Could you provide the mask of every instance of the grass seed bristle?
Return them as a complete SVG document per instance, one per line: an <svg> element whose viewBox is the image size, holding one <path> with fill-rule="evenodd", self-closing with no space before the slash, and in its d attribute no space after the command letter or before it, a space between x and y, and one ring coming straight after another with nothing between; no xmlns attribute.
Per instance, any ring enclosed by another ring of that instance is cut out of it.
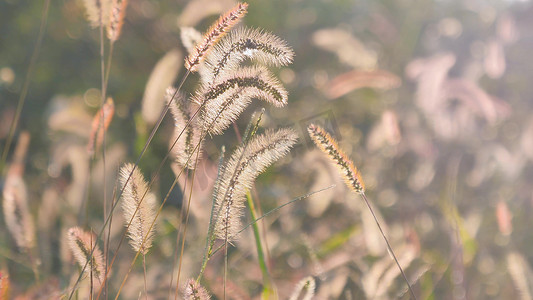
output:
<svg viewBox="0 0 533 300"><path fill-rule="evenodd" d="M347 156L340 148L335 140L322 128L311 123L308 128L309 135L320 150L329 156L332 161L336 164L345 182L350 189L357 193L364 193L364 183L358 170Z"/></svg>
<svg viewBox="0 0 533 300"><path fill-rule="evenodd" d="M244 205L244 201L246 192L252 185L256 177L266 169L271 164L288 153L297 140L297 134L291 129L281 129L277 131L269 130L263 134L255 136L247 145L243 145L236 149L224 167L227 176L222 177L217 184L217 193L215 196L215 212L218 213L215 224L215 236L220 239L227 239L229 243L234 240L241 224L240 219Z"/></svg>
<svg viewBox="0 0 533 300"><path fill-rule="evenodd" d="M205 63L201 69L202 78L205 82L216 83L218 79L228 72L234 71L243 60L250 59L264 65L284 66L289 64L293 61L294 53L285 41L274 35L257 29L239 28L229 34L216 45L206 58Z"/></svg>
<svg viewBox="0 0 533 300"><path fill-rule="evenodd" d="M182 167L185 167L189 169L194 169L197 152L199 152L199 159L202 155L202 152L201 129L198 123L198 118L193 119L192 117L196 108L193 102L188 101L183 95L176 93L176 89L171 87L167 89L165 97L166 97L167 104L170 103L170 110L174 123L174 129L172 137L170 141L170 146L173 146L172 151L175 162ZM174 101L170 102L174 96Z"/></svg>
<svg viewBox="0 0 533 300"><path fill-rule="evenodd" d="M239 3L225 14L218 19L207 31L204 35L202 41L195 47L194 51L190 54L186 60L185 67L191 71L196 71L198 66L204 59L208 51L215 45L217 41L225 35L233 26L239 22L242 17L246 14L248 5L247 3Z"/></svg>
<svg viewBox="0 0 533 300"><path fill-rule="evenodd" d="M112 2L110 14L110 20L107 27L107 36L111 42L117 41L120 36L122 29L123 24L126 10L128 4L128 0L113 0Z"/></svg>
<svg viewBox="0 0 533 300"><path fill-rule="evenodd" d="M102 252L100 250L96 245L96 236L91 232L87 232L78 227L73 227L68 230L68 244L75 258L83 269L84 267L86 275L92 276L92 281L95 288L99 286L103 283L105 271ZM91 252L94 247L94 250L91 257Z"/></svg>
<svg viewBox="0 0 533 300"><path fill-rule="evenodd" d="M254 97L268 102L277 107L285 106L288 98L288 94L278 80L274 78L266 68L262 67L246 67L227 75L219 84L212 86L205 86L196 98L196 102L205 103L201 113L201 117L204 121L208 133L213 134L220 134L233 122L237 119L240 114L247 106Z"/></svg>
<svg viewBox="0 0 533 300"><path fill-rule="evenodd" d="M125 185L124 191L122 197L122 205L124 213L126 227L131 220L127 231L130 238L130 244L135 251L139 251L143 255L147 253L151 247L154 233L152 224L155 218L155 207L156 203L155 195L148 190L148 186L143 176L138 167L132 172L134 164L126 164L121 168L120 175L120 179L123 186ZM132 174L129 180L127 180L130 174Z"/></svg>
<svg viewBox="0 0 533 300"><path fill-rule="evenodd" d="M185 300L207 300L211 299L211 297L207 291L206 289L193 279L190 279L186 282L185 287L183 292L183 296Z"/></svg>

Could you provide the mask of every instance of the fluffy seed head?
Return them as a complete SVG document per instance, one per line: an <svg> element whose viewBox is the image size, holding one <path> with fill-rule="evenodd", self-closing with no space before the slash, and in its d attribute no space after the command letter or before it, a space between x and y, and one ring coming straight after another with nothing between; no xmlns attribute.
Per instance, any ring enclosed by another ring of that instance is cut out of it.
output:
<svg viewBox="0 0 533 300"><path fill-rule="evenodd" d="M292 62L294 54L293 50L289 47L285 41L272 34L263 32L256 29L241 28L231 32L216 45L206 58L205 64L200 70L204 82L212 83L216 83L218 78L222 76L227 72L230 72L236 69L243 60L250 59L265 65L284 66Z"/></svg>
<svg viewBox="0 0 533 300"><path fill-rule="evenodd" d="M213 134L221 134L230 124L236 120L253 98L257 98L268 102L277 107L281 107L286 105L288 97L287 92L277 79L275 79L265 67L246 67L227 74L215 85L205 85L198 94L195 101L199 103L205 103L201 113L201 117L208 133Z"/></svg>
<svg viewBox="0 0 533 300"><path fill-rule="evenodd" d="M128 4L128 0L112 0L110 15L110 20L107 27L107 36L111 42L117 41L120 36L126 10Z"/></svg>
<svg viewBox="0 0 533 300"><path fill-rule="evenodd" d="M32 247L34 243L34 224L28 208L26 186L22 178L18 176L12 176L8 175L3 190L3 208L5 220L8 229L15 241L19 249L26 251Z"/></svg>
<svg viewBox="0 0 533 300"><path fill-rule="evenodd" d="M218 19L217 22L212 25L204 35L202 40L195 48L186 60L185 67L191 71L196 71L198 66L205 57L207 53L216 43L222 37L246 14L248 5L247 3L239 3L225 14Z"/></svg>
<svg viewBox="0 0 533 300"><path fill-rule="evenodd" d="M184 298L186 300L207 300L211 299L211 297L203 286L202 286L193 279L190 279L186 282L185 287L183 292Z"/></svg>
<svg viewBox="0 0 533 300"><path fill-rule="evenodd" d="M328 155L337 166L345 182L349 188L358 193L364 193L364 184L359 172L353 163L339 147L334 139L322 128L311 123L308 128L309 135L320 150Z"/></svg>
<svg viewBox="0 0 533 300"><path fill-rule="evenodd" d="M78 227L73 227L68 230L68 244L75 258L78 262L81 268L85 268L85 272L88 276L92 276L92 281L95 288L101 285L103 282L105 274L105 268L103 262L103 256L101 251L96 245L96 236L91 232L87 232ZM96 247L93 252L91 258L91 252L94 247Z"/></svg>
<svg viewBox="0 0 533 300"><path fill-rule="evenodd" d="M109 21L110 4L110 0L83 0L85 6L86 12L86 16L90 24L93 28L99 27L101 25L105 27L108 25Z"/></svg>
<svg viewBox="0 0 533 300"><path fill-rule="evenodd" d="M223 165L225 176L218 178L215 200L215 214L216 218L215 227L215 236L220 239L227 239L228 242L234 241L241 224L240 219L244 205L244 201L246 192L252 185L256 177L266 169L271 164L288 153L297 140L297 134L291 129L281 129L277 131L268 130L263 134L253 137L247 145L243 145L236 149L227 163Z"/></svg>
<svg viewBox="0 0 533 300"><path fill-rule="evenodd" d="M150 192L142 174L137 166L134 171L134 164L126 164L121 168L120 175L120 180L123 187L124 185L124 191L122 195L122 204L128 235L130 239L130 243L134 250L139 252L144 255L148 252L152 245L154 230L153 223L155 219L155 206L156 202L155 195ZM130 180L127 179L132 174Z"/></svg>
<svg viewBox="0 0 533 300"><path fill-rule="evenodd" d="M20 250L27 251L34 246L34 224L28 206L28 198L26 185L23 179L24 169L24 162L30 141L30 135L26 132L22 132L18 140L14 153L13 160L9 167L3 189L3 211L7 228L13 237Z"/></svg>
<svg viewBox="0 0 533 300"><path fill-rule="evenodd" d="M194 169L197 156L201 159L202 151L202 143L201 138L202 134L201 129L198 123L199 117L192 118L197 108L195 103L188 101L182 94L177 94L175 88L169 87L166 92L166 98L167 104L170 103L170 109L174 122L174 129L172 137L170 140L170 146L175 160L181 167L185 167L190 169ZM174 96L174 99L171 104L170 102Z"/></svg>

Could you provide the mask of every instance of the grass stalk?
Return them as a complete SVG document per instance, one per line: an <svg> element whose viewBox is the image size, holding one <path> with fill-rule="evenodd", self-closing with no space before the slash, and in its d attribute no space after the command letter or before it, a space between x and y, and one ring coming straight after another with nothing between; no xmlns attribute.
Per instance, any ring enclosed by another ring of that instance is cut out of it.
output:
<svg viewBox="0 0 533 300"><path fill-rule="evenodd" d="M408 287L409 292L412 299L415 300L417 299L411 286L409 281L400 264L387 238L374 212L364 192L361 192L360 194L366 205L370 211L375 221L382 236L386 243L388 251L391 255L393 258L403 277Z"/></svg>
<svg viewBox="0 0 533 300"><path fill-rule="evenodd" d="M271 280L264 254L259 229L257 222L253 222L252 226L254 234L255 243L258 256L259 266L261 270L263 278L263 282L262 299L272 299L271 297L277 298L276 292ZM257 220L254 203L250 191L248 191L246 195L249 210L252 220Z"/></svg>

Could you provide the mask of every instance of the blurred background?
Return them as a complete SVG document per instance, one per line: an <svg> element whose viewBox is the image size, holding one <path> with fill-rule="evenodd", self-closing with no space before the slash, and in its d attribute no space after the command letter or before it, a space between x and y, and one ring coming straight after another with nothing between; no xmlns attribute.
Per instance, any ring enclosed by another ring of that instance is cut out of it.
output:
<svg viewBox="0 0 533 300"><path fill-rule="evenodd" d="M347 189L326 157L315 149L305 132L308 123L320 123L334 136L361 171L369 197L377 211L396 252L420 299L533 299L533 239L529 214L533 212L533 30L533 5L532 1L326 0L251 1L241 26L262 28L284 39L295 51L294 64L273 70L289 92L289 106L277 109L255 100L236 123L242 132L254 111L265 106L262 128L294 127L300 134L300 142L291 153L258 178L255 186L263 213L304 194L336 183L336 187L284 208L267 218L261 225L270 263L269 269L282 300L288 298L297 282L308 275L317 279L317 299L407 299L405 284L387 253L374 221L357 195ZM66 229L79 224L98 232L102 226L102 192L112 197L118 169L124 162L135 162L162 109L164 89L184 76L183 60L187 53L180 37L183 28L192 27L202 32L236 1L180 1L130 0L121 38L115 43L107 94L115 100L115 115L106 135L106 171L99 155L92 161L85 150L92 120L100 104L100 63L99 32L88 25L82 0L51 1L44 35L12 146L7 151L7 164L13 160L16 142L23 130L31 135L23 177L27 186L29 205L38 236L33 254L40 262L41 283L35 282L25 254L19 252L7 229L0 225L0 272L10 275L11 295L32 298L45 287L62 294L79 273L65 244ZM4 0L0 2L0 145L3 152L39 31L44 1ZM220 147L224 144L229 152L239 143L232 129L208 140L196 180L183 262L182 280L199 272L209 216L210 201ZM154 249L147 258L150 297L166 299L176 248L176 230L181 219L182 193L176 187L159 218ZM251 232L247 230L229 252L229 284L233 299L258 298L262 281ZM176 176L168 163L155 175L168 149L172 128L168 116L139 165L147 178L159 175L153 189L161 202ZM220 298L223 256L215 256L209 263L204 282L208 290ZM135 253L123 246L110 285L111 296L119 288ZM138 260L122 294L123 299L136 299L143 281L142 266ZM119 243L124 225L118 213L111 232L111 249ZM190 96L198 86L198 75L192 75L182 88ZM2 164L1 189L8 169ZM105 186L101 174L107 172Z"/></svg>

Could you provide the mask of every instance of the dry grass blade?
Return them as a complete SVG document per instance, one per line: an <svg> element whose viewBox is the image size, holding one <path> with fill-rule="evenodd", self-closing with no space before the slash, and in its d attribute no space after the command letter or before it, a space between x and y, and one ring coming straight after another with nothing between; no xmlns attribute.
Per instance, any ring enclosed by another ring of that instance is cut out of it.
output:
<svg viewBox="0 0 533 300"><path fill-rule="evenodd" d="M192 119L193 114L198 108L194 107L194 103L189 102L183 95L178 95L172 103L171 102L172 97L176 94L176 89L172 88L167 88L166 97L167 102L170 106L170 111L174 121L174 129L171 141L177 141L172 148L175 162L181 167L192 169L196 168L194 162L189 159L189 157L196 157L196 152L201 152L197 155L201 158L202 152L201 130L196 120Z"/></svg>
<svg viewBox="0 0 533 300"><path fill-rule="evenodd" d="M107 130L112 120L114 114L115 108L112 98L108 98L104 105L102 107L95 115L92 122L91 131L88 142L87 149L88 153L92 156L99 148L103 144L104 134Z"/></svg>
<svg viewBox="0 0 533 300"><path fill-rule="evenodd" d="M217 79L226 73L237 69L243 60L250 59L265 65L284 66L289 64L293 61L294 53L285 41L274 35L255 29L242 28L233 31L216 45L206 58L205 64L200 70L203 81L211 83L218 82Z"/></svg>
<svg viewBox="0 0 533 300"><path fill-rule="evenodd" d="M224 15L219 18L206 32L202 40L195 48L186 60L185 67L191 71L196 71L198 66L205 57L207 53L215 44L219 39L226 35L229 30L246 14L248 5L247 3L239 3Z"/></svg>
<svg viewBox="0 0 533 300"><path fill-rule="evenodd" d="M193 279L189 279L186 283L183 292L183 296L185 300L207 300L211 299L211 297L206 290L206 289Z"/></svg>
<svg viewBox="0 0 533 300"><path fill-rule="evenodd" d="M234 240L241 226L240 217L242 213L246 191L250 188L256 177L268 167L272 163L288 153L290 149L295 143L297 139L297 134L291 129L281 129L277 131L268 131L261 135L256 136L247 144L236 149L229 160L223 167L227 175L232 174L231 176L225 176L220 179L215 197L215 237L229 241Z"/></svg>
<svg viewBox="0 0 533 300"><path fill-rule="evenodd" d="M93 286L93 290L99 287L103 283L105 270L102 252L99 249L96 244L96 237L93 233L85 231L78 227L73 227L68 230L68 244L75 258L82 268L88 264L89 268L85 268L85 273L89 275Z"/></svg>
<svg viewBox="0 0 533 300"><path fill-rule="evenodd" d="M120 177L121 184L125 187L122 197L122 205L127 226L131 219L131 224L127 227L128 235L130 238L130 243L135 251L137 251L144 255L148 252L152 245L153 235L153 224L155 217L155 207L156 203L155 195L149 192L147 184L138 168L134 168L134 164L127 164L121 168ZM131 172L132 174L130 181L127 180Z"/></svg>

